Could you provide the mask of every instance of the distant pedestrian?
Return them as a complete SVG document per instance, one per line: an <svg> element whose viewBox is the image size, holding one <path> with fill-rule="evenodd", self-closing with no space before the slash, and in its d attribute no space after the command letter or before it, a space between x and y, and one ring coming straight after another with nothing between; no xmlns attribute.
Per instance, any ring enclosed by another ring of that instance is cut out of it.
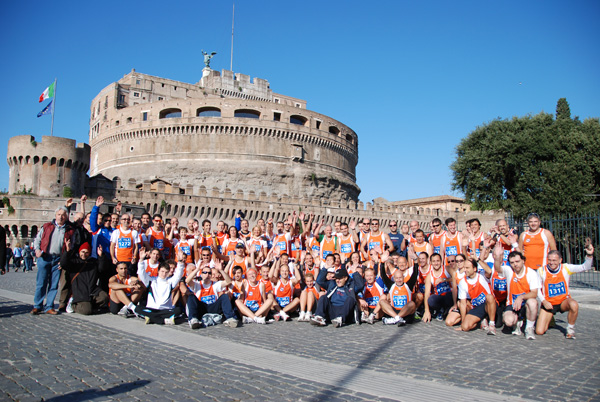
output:
<svg viewBox="0 0 600 402"><path fill-rule="evenodd" d="M5 230L1 225L0 227L0 274L4 275L5 273L5 269L7 253L6 235L6 231Z"/></svg>
<svg viewBox="0 0 600 402"><path fill-rule="evenodd" d="M33 264L34 252L32 248L29 244L30 243L25 243L23 250L24 272L28 272L32 271Z"/></svg>
<svg viewBox="0 0 600 402"><path fill-rule="evenodd" d="M5 272L9 272L10 265L10 261L13 257L13 252L11 246L11 244L7 244L6 249L6 258L4 266L5 268Z"/></svg>

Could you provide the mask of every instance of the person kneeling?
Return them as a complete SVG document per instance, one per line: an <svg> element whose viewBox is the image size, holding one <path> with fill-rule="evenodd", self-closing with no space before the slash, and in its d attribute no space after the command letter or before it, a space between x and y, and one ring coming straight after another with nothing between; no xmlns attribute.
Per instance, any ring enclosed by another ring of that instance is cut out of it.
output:
<svg viewBox="0 0 600 402"><path fill-rule="evenodd" d="M246 324L253 323L266 324L266 316L270 310L273 302L273 298L268 298L265 289L265 285L262 281L258 281L256 269L252 268L248 268L246 273L247 277L247 282L242 290L242 294L240 296L235 302L238 309L243 316L243 323Z"/></svg>
<svg viewBox="0 0 600 402"><path fill-rule="evenodd" d="M145 307L138 305L134 311L137 315L145 318L147 324L153 323L158 324L175 325L175 316L181 314L181 308L173 306L172 292L179 282L184 272L186 255L180 250L177 255L177 267L173 276L168 277L170 269L168 263L161 263L158 270L158 275L156 278L150 277L151 273L146 272L145 268L141 263L138 267L138 277L144 284L148 291L147 303Z"/></svg>
<svg viewBox="0 0 600 402"><path fill-rule="evenodd" d="M480 321L487 315L490 319L487 334L490 335L496 335L495 321L496 311L496 302L491 292L489 285L483 276L477 272L477 262L472 258L468 258L465 262L465 277L458 283L458 290L459 308L461 319L461 325L455 329L461 331L469 331L477 327ZM470 308L466 300L470 298Z"/></svg>
<svg viewBox="0 0 600 402"><path fill-rule="evenodd" d="M117 274L113 276L109 279L109 306L111 314L117 314L126 318L134 316L134 312L136 305L140 300L146 289L137 277L131 277L128 273L128 266L127 262L119 262L116 267Z"/></svg>
<svg viewBox="0 0 600 402"><path fill-rule="evenodd" d="M364 280L358 273L354 273L352 278L349 278L346 268L342 268L336 271L333 280L326 283L322 281L327 276L327 268L322 268L319 274L317 282L321 287L327 289L326 297L320 297L317 304L317 308L315 314L311 319L311 324L319 326L325 326L328 319L333 323L334 327L340 327L345 323L351 323L354 319L356 300L356 294L364 289Z"/></svg>
<svg viewBox="0 0 600 402"><path fill-rule="evenodd" d="M405 325L406 321L410 322L414 320L414 314L417 307L416 303L412 299L412 291L418 279L418 266L413 267L409 279L405 282L406 274L401 270L396 270L393 275L394 281L392 282L386 274L384 265L380 264L380 275L389 291L386 299L380 301L383 312L390 316L383 319L384 325L396 325L401 326Z"/></svg>
<svg viewBox="0 0 600 402"><path fill-rule="evenodd" d="M188 275L186 279L186 283L192 291L196 297L188 297L186 306L190 329L196 329L200 328L204 314L215 314L224 315L226 319L224 325L230 327L237 327L239 323L235 316L229 295L225 291L231 283L231 279L225 270L224 272L220 261L215 263L215 267L220 273L223 276L224 280L216 282L211 281L211 269L207 264L201 265L193 269ZM195 280L199 272L201 273L200 280ZM233 259L231 259L229 265L233 265Z"/></svg>
<svg viewBox="0 0 600 402"><path fill-rule="evenodd" d="M99 259L91 258L91 248L89 243L83 243L78 250L71 250L71 241L67 240L65 243L66 252L62 253L60 261L61 268L68 272L71 276L72 300L72 307L75 313L85 315L89 315L99 311L106 307L108 300L108 295L97 285L99 274L106 271L108 265L99 246L97 251Z"/></svg>

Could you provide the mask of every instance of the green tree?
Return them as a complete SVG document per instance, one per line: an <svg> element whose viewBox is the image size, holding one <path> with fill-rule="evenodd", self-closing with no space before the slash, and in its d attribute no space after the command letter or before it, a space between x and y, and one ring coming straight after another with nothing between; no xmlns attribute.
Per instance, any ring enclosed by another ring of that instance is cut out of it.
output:
<svg viewBox="0 0 600 402"><path fill-rule="evenodd" d="M557 103L556 112L556 119L558 120L565 119L569 120L571 119L570 112L570 108L566 98L560 98Z"/></svg>
<svg viewBox="0 0 600 402"><path fill-rule="evenodd" d="M586 119L583 123L571 119L567 99L560 99L557 106L557 112L561 117L555 120L552 115L544 113L536 115L502 120L498 119L478 128L461 141L456 150L456 160L451 166L453 173L453 189L461 191L474 208L483 210L492 209L503 209L511 211L516 217L522 217L533 211L545 214L584 212L597 209L599 205L597 198L589 195L600 193L600 124L598 119Z"/></svg>
<svg viewBox="0 0 600 402"><path fill-rule="evenodd" d="M64 186L66 187L63 187L63 197L67 198L71 198L74 196L73 193L72 189L68 186Z"/></svg>

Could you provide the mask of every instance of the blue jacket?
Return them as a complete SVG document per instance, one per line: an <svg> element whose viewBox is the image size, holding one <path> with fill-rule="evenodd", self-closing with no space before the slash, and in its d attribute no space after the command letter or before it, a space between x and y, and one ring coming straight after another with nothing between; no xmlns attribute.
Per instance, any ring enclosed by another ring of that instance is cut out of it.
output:
<svg viewBox="0 0 600 402"><path fill-rule="evenodd" d="M110 254L110 241L111 235L114 230L112 227L107 228L103 226L99 226L97 223L97 220L99 212L99 207L95 206L91 209L90 218L90 226L93 232L97 237L97 244L96 246L92 248L92 256L95 256L96 252L97 245L99 245L102 247L104 253ZM96 235L99 228L100 230Z"/></svg>
<svg viewBox="0 0 600 402"><path fill-rule="evenodd" d="M327 268L321 268L317 277L316 283L323 289L327 290L327 297L330 297L331 293L337 286L335 279L327 281L326 279L327 273ZM352 289L356 295L364 290L364 278L358 273L356 272L349 276L344 287Z"/></svg>

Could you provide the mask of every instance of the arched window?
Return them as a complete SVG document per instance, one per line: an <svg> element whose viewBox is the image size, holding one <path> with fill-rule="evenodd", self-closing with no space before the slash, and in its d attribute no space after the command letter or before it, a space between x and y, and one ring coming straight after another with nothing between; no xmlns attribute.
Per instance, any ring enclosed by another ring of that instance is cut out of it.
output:
<svg viewBox="0 0 600 402"><path fill-rule="evenodd" d="M294 115L290 116L290 123L304 126L306 124L307 120L305 117L297 115Z"/></svg>
<svg viewBox="0 0 600 402"><path fill-rule="evenodd" d="M259 119L260 117L260 112L256 111L257 110L245 109L239 109L234 111L234 117L248 118Z"/></svg>
<svg viewBox="0 0 600 402"><path fill-rule="evenodd" d="M169 108L171 109L166 109L162 110L159 114L159 119L170 118L180 118L182 115L181 109L173 108Z"/></svg>
<svg viewBox="0 0 600 402"><path fill-rule="evenodd" d="M196 116L201 117L221 117L221 111L219 108L213 107L205 107L197 109Z"/></svg>
<svg viewBox="0 0 600 402"><path fill-rule="evenodd" d="M336 135L339 135L340 131L338 128L334 126L330 126L329 129L329 133Z"/></svg>

